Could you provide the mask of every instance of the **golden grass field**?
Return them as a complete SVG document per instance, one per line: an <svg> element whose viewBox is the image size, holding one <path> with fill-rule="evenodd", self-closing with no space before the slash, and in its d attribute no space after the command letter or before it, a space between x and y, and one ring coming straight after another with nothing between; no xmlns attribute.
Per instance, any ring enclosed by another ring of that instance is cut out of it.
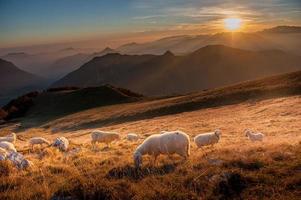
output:
<svg viewBox="0 0 301 200"><path fill-rule="evenodd" d="M109 123L97 126L97 122L118 116L126 117L142 110L162 104L166 100L158 100L154 102L143 102L123 104L103 107L88 110L51 121L38 127L24 128L19 132L16 147L34 164L30 169L22 171L17 170L8 162L0 162L0 199L297 199L301 198L301 95L257 101L253 100L234 105L229 105L144 119L126 120L116 123ZM219 127L222 132L222 139L213 149L207 148L208 157L191 142L191 156L187 161L183 161L179 156L161 156L155 166L150 165L150 158L145 156L142 169L136 170L133 165L132 154L136 147L149 135L165 130L181 130L187 133L191 138L200 133L214 130ZM58 136L66 136L72 143L69 152L63 153L53 148L44 148L29 152L26 140L33 136L42 136L51 140ZM112 144L110 148L99 145L97 150L92 150L89 133L95 128L106 130L115 131L121 134L123 139ZM251 142L243 135L246 127L266 134L263 142ZM124 139L126 134L134 132L143 138L136 142L129 142ZM19 124L11 124L0 129L1 135L5 135ZM28 125L32 121L24 119L24 124ZM86 124L92 120L93 124Z"/></svg>

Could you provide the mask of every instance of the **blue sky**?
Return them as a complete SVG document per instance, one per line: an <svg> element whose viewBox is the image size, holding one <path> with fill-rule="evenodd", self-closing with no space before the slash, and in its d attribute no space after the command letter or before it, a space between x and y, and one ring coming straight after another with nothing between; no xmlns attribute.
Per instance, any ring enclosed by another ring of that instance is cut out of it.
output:
<svg viewBox="0 0 301 200"><path fill-rule="evenodd" d="M250 1L242 0L238 1L204 0L125 0L13 0L0 0L0 28L1 26L0 43L1 47L57 42L61 42L71 40L82 40L97 37L114 35L147 33L146 32L154 33L155 32L162 33L166 32L178 34L196 33L198 34L218 31L222 31L222 27L221 22L224 18L233 16L242 18L246 26L246 30L249 31L271 26L287 24L290 25L301 25L301 0L256 0Z"/></svg>

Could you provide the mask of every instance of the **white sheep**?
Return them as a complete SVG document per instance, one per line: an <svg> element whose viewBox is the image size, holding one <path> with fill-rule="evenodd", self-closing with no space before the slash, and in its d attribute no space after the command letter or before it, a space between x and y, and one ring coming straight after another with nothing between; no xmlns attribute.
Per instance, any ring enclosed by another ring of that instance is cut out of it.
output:
<svg viewBox="0 0 301 200"><path fill-rule="evenodd" d="M12 152L17 152L14 146L15 145L9 142L3 141L4 142L0 142L0 147L2 148L7 150L5 151Z"/></svg>
<svg viewBox="0 0 301 200"><path fill-rule="evenodd" d="M34 149L34 145L38 145L42 146L44 144L50 145L50 142L44 138L42 137L34 137L29 140L29 145L30 145L32 150Z"/></svg>
<svg viewBox="0 0 301 200"><path fill-rule="evenodd" d="M261 133L256 133L250 130L246 129L245 132L245 136L249 138L249 140L254 141L262 141L265 135Z"/></svg>
<svg viewBox="0 0 301 200"><path fill-rule="evenodd" d="M203 148L201 147L206 146L210 145L212 146L217 143L218 143L221 137L221 131L219 130L215 130L217 131L207 133L199 134L198 135L194 137L194 141L198 148Z"/></svg>
<svg viewBox="0 0 301 200"><path fill-rule="evenodd" d="M64 137L58 137L60 138L56 138L53 144L53 146L58 148L59 150L63 151L67 151L69 146L69 142L68 139L67 139Z"/></svg>
<svg viewBox="0 0 301 200"><path fill-rule="evenodd" d="M127 136L127 140L132 141L137 141L139 139L138 135L133 133L129 133Z"/></svg>
<svg viewBox="0 0 301 200"><path fill-rule="evenodd" d="M0 142L6 141L7 142L13 143L13 145L16 141L16 134L15 133L11 133L10 135L4 137L0 137Z"/></svg>
<svg viewBox="0 0 301 200"><path fill-rule="evenodd" d="M33 164L30 161L25 158L24 157L23 155L17 152L11 152L7 157L7 159L11 161L14 165L20 169L25 169L31 166Z"/></svg>
<svg viewBox="0 0 301 200"><path fill-rule="evenodd" d="M109 145L112 141L120 139L120 138L119 134L112 132L106 132L104 131L96 130L91 133L91 143L93 147L94 148L97 142L98 143L105 143L109 148Z"/></svg>
<svg viewBox="0 0 301 200"><path fill-rule="evenodd" d="M142 164L142 156L145 155L149 155L154 156L154 162L155 164L157 158L160 154L164 154L168 155L177 154L185 158L189 157L190 153L190 140L188 135L181 131L172 131L170 132L166 132L163 134L156 134L152 135L145 139L143 143L137 147L135 151L133 156L135 165L136 167L140 167Z"/></svg>

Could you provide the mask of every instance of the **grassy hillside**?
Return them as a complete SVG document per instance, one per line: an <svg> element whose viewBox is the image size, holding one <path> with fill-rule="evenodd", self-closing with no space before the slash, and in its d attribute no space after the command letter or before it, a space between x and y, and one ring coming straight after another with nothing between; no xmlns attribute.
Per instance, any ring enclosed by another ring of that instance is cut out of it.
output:
<svg viewBox="0 0 301 200"><path fill-rule="evenodd" d="M67 88L52 88L40 93L37 93L33 96L30 94L22 96L10 102L10 103L2 108L9 113L7 119L13 119L13 118L26 116L26 118L33 120L37 123L44 123L51 120L67 115L81 111L91 108L99 107L107 105L124 103L131 102L139 100L142 96L126 89L118 88L108 85L98 87L80 88L73 87Z"/></svg>
<svg viewBox="0 0 301 200"><path fill-rule="evenodd" d="M35 75L28 72L22 70L16 66L12 63L2 59L0 59L0 106L4 105L4 104L8 103L9 100L27 92L34 90L39 89L45 86L45 80Z"/></svg>
<svg viewBox="0 0 301 200"><path fill-rule="evenodd" d="M99 129L119 132L123 139L112 144L109 150L100 144L96 150L92 150L90 143L90 128L77 131L64 130L58 130L53 126L41 128L32 128L18 133L17 149L33 162L34 166L26 171L18 171L8 163L4 162L0 163L1 176L0 181L0 199L7 199L169 199L288 199L295 200L300 199L300 182L301 152L300 139L301 100L300 95L259 101L250 101L238 104L198 110L122 123L117 125L111 124L104 126L99 125ZM179 129L186 132L192 138L197 134L213 130L220 127L222 134L222 140L212 149L206 147L207 156L192 143L190 158L186 161L175 155L170 157L160 156L156 165L151 165L151 158L146 156L143 161L143 166L140 170L136 170L133 165L132 156L134 149L149 135L164 130L174 130ZM50 140L61 135L67 137L71 143L70 150L66 153L62 153L52 148L46 148L29 153L26 140L33 136L42 136ZM263 143L251 143L245 136L243 131L247 127L264 133L266 137ZM141 138L138 142L125 141L124 137L131 132L137 133ZM78 114L71 119L76 123L81 120L85 120L86 115ZM1 134L7 134L12 127L1 128ZM115 112L123 107L115 108L108 106L108 112ZM94 115L93 110L86 114Z"/></svg>
<svg viewBox="0 0 301 200"><path fill-rule="evenodd" d="M301 71L282 75L187 95L156 99L139 98L136 94L126 90L107 86L96 88L66 90L52 89L35 99L36 103L24 118L17 122L0 126L0 137L13 131L18 131L17 149L25 155L33 164L30 169L23 171L15 169L10 162L0 162L0 199L145 199L243 199L300 199L301 141L300 131L301 109ZM151 157L144 156L142 169L134 168L132 156L136 148L147 136L161 131L182 130L191 137L191 155L187 161L176 155L159 157L157 164L153 166ZM28 139L34 136L42 136L52 141L57 137L62 136L69 138L70 146L68 152L63 153L51 147L38 148L32 152L28 151ZM108 149L101 144L93 151L90 141L90 134L95 128L117 132L121 135L121 140L114 142ZM208 147L203 151L197 148L192 139L197 134L214 130L218 128L223 132L220 142L212 148ZM265 137L263 142L251 142L245 136L244 131L247 128L264 133ZM125 138L128 133L136 133L141 138L136 142L129 142ZM82 104L84 100L93 107L89 110ZM71 108L79 112L69 113ZM45 119L48 115L57 117ZM118 99L123 103L115 104ZM94 103L101 99L100 104Z"/></svg>
<svg viewBox="0 0 301 200"><path fill-rule="evenodd" d="M185 95L166 98L152 99L121 105L113 105L109 107L97 108L92 109L68 116L64 118L49 122L48 126L52 126L62 130L68 129L71 130L75 130L105 126L109 124L117 124L131 121L142 120L167 115L174 114L201 109L212 107L217 107L231 104L235 104L247 101L256 101L264 99L301 94L301 71L291 73L270 77L253 81L249 81L234 85ZM24 121L24 123L35 121L28 116Z"/></svg>

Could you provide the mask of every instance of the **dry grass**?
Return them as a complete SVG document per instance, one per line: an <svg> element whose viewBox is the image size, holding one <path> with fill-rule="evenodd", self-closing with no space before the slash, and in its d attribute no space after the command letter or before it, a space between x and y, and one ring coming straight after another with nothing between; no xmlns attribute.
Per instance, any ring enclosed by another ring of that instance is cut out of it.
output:
<svg viewBox="0 0 301 200"><path fill-rule="evenodd" d="M105 130L114 130L119 132L124 136L130 132L134 132L144 137L162 130L170 130L179 129L185 131L192 137L201 132L220 128L223 133L221 142L213 149L206 149L209 157L205 158L202 151L192 145L191 157L186 162L176 155L171 158L160 156L157 166L151 166L148 157L144 158L143 167L139 170L133 169L132 154L136 146L143 140L133 143L123 140L113 143L110 149L105 149L101 145L97 151L92 150L89 141L89 135L84 134L90 130L79 130L75 132L53 132L52 130L58 123L54 123L47 129L39 127L23 131L17 136L25 140L34 135L40 135L50 139L62 134L70 139L72 143L70 151L66 153L62 153L52 148L47 148L30 153L24 150L25 156L35 164L31 169L24 171L19 171L6 162L1 162L0 169L0 199L57 199L61 198L78 199L300 199L301 195L301 123L301 96L281 98L206 109L153 118L122 123L117 125L109 125L101 128ZM263 143L252 143L244 137L243 131L246 127L260 131L268 135ZM78 123L82 116L88 116L87 111L61 119L61 123ZM17 149L26 149L27 145L25 141L18 140ZM90 115L90 119L100 117L101 113Z"/></svg>

